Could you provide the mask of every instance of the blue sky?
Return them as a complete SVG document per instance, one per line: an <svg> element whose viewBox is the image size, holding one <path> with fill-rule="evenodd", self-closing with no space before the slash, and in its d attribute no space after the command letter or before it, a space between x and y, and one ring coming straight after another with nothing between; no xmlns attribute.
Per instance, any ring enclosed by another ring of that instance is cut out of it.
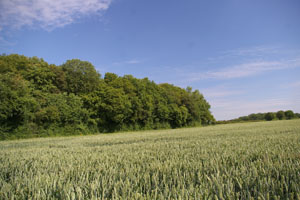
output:
<svg viewBox="0 0 300 200"><path fill-rule="evenodd" d="M75 58L90 61L103 76L105 72L113 72L119 75L131 74L139 78L147 77L157 83L167 82L184 88L190 86L201 91L211 105L213 113L217 120L230 119L253 113L292 109L296 112L300 112L300 0L188 0L184 1L172 0L63 0L1 0L0 5L0 53L10 54L15 53L44 58L47 62L59 65L69 59Z"/></svg>

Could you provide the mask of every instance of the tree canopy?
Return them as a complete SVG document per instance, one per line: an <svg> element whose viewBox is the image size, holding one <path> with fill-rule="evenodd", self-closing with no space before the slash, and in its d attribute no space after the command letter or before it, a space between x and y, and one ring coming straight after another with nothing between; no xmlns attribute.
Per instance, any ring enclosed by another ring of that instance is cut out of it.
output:
<svg viewBox="0 0 300 200"><path fill-rule="evenodd" d="M234 119L231 120L219 121L215 123L222 124L230 123L241 122L257 121L261 121L265 120L267 121L278 120L282 120L286 119L288 120L298 118L300 118L300 114L299 113L295 113L291 110L283 111L281 110L276 112L260 113L254 113L247 115L249 116L244 116Z"/></svg>
<svg viewBox="0 0 300 200"><path fill-rule="evenodd" d="M210 105L198 90L193 91L191 87L184 89L167 83L157 84L147 78L138 79L130 75L119 76L113 73L106 73L103 78L91 63L77 59L69 60L59 66L49 64L42 59L35 57L27 57L20 55L0 55L0 139L28 137L37 137L47 135L60 135L81 134L127 130L171 128L199 125L206 125L216 122L210 111Z"/></svg>

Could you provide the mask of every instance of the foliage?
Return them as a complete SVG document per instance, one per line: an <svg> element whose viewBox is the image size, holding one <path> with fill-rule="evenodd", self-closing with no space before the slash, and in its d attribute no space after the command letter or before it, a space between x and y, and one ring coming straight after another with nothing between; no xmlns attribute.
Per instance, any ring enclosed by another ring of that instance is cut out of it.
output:
<svg viewBox="0 0 300 200"><path fill-rule="evenodd" d="M28 81L24 80L20 75L9 72L5 74L0 74L0 97L1 101L0 106L0 124L1 128L6 130L11 131L19 126L21 126L35 119L34 113L36 109L37 105L36 99L31 96L32 90Z"/></svg>
<svg viewBox="0 0 300 200"><path fill-rule="evenodd" d="M299 154L300 144L300 125L299 120L290 120L288 121L277 121L210 126L201 128L191 128L171 130L149 131L87 136L81 137L31 139L16 141L0 141L0 199L300 199L300 158Z"/></svg>
<svg viewBox="0 0 300 200"><path fill-rule="evenodd" d="M293 111L291 110L287 110L286 112L285 110L285 115L286 119L291 119L295 118L295 115Z"/></svg>
<svg viewBox="0 0 300 200"><path fill-rule="evenodd" d="M126 75L122 77L112 73L106 73L102 79L101 75L90 62L75 59L69 60L60 66L49 64L42 59L35 57L30 58L16 54L0 56L0 133L1 139L12 138L35 137L50 135L83 134L89 133L152 129L171 128L211 124L216 121L210 111L210 105L198 90L193 91L192 88L183 89L169 84L157 84L147 78L137 79L130 75Z"/></svg>
<svg viewBox="0 0 300 200"><path fill-rule="evenodd" d="M236 119L220 121L216 122L216 124L223 124L234 123L243 122L258 121L262 121L266 120L267 121L276 120L291 119L295 119L300 118L300 114L298 113L294 113L293 111L289 110L287 111L270 112L266 113L254 113L247 116L243 116Z"/></svg>
<svg viewBox="0 0 300 200"><path fill-rule="evenodd" d="M285 112L281 110L280 112L279 110L276 114L276 116L279 120L283 120L285 117Z"/></svg>
<svg viewBox="0 0 300 200"><path fill-rule="evenodd" d="M66 90L69 93L79 94L91 92L95 90L98 86L100 79L100 74L96 71L94 67L91 63L86 61L82 61L78 59L71 59L73 60L69 60L61 66L62 70L65 74L67 87Z"/></svg>
<svg viewBox="0 0 300 200"><path fill-rule="evenodd" d="M268 121L270 121L276 118L276 117L275 113L269 112L265 114L265 119Z"/></svg>

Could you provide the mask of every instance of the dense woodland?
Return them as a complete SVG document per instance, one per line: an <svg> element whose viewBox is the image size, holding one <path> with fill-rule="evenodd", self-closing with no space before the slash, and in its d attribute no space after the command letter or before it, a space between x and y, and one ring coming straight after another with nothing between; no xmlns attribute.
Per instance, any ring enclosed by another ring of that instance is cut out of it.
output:
<svg viewBox="0 0 300 200"><path fill-rule="evenodd" d="M263 121L282 120L288 120L293 119L300 118L300 113L295 113L291 110L283 111L281 110L277 112L258 113L254 113L247 116L243 116L236 119L220 121L216 122L219 124L234 123L243 122L259 121Z"/></svg>
<svg viewBox="0 0 300 200"><path fill-rule="evenodd" d="M210 105L199 91L191 88L183 89L167 83L157 84L147 78L141 79L136 78L131 75L126 75L122 77L112 73L106 73L103 78L100 73L96 71L95 67L89 62L76 59L70 60L59 66L49 64L42 59L35 57L30 58L20 55L0 55L0 139L36 137L52 135L66 135L114 132L119 131L170 128L210 124L216 122L210 111Z"/></svg>

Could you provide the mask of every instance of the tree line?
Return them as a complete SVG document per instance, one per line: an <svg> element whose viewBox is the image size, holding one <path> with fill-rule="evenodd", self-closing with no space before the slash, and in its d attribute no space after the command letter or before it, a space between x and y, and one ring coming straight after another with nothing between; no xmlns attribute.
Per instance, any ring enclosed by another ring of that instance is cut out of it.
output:
<svg viewBox="0 0 300 200"><path fill-rule="evenodd" d="M119 76L113 73L105 73L103 78L90 62L75 59L69 60L59 66L53 64L49 64L40 58L14 54L8 55L2 54L0 58L0 139L36 137L54 135L65 135L101 133L120 131L171 128L211 124L216 121L210 111L210 105L198 90L194 90L190 87L183 89L167 83L157 84L147 78L139 79L129 75Z"/></svg>
<svg viewBox="0 0 300 200"><path fill-rule="evenodd" d="M300 118L300 114L299 113L295 113L291 110L287 110L285 111L281 110L276 112L258 113L254 113L250 114L247 116L243 116L235 119L229 120L218 121L217 123L220 124L232 123L241 122L259 121L263 121L282 120L288 120L293 119Z"/></svg>

